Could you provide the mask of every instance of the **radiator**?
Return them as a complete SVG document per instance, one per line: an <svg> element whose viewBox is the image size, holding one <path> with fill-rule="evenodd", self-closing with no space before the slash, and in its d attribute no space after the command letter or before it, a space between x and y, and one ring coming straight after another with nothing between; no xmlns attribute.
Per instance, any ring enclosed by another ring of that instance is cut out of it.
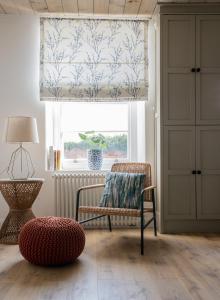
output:
<svg viewBox="0 0 220 300"><path fill-rule="evenodd" d="M75 218L76 206L76 194L78 189L83 186L104 183L105 179L105 173L99 172L101 173L82 172L84 173L58 173L54 175L55 203L56 201L56 215L63 217ZM96 189L87 190L81 192L80 201L80 205L91 205L95 206L99 205L100 198L103 190L103 188L98 188ZM112 225L116 227L124 227L137 226L140 222L137 218L116 216L111 216ZM104 218L97 219L84 224L85 228L86 227L106 228L108 226L107 217L102 217ZM96 215L90 214L79 214L79 220L92 217Z"/></svg>

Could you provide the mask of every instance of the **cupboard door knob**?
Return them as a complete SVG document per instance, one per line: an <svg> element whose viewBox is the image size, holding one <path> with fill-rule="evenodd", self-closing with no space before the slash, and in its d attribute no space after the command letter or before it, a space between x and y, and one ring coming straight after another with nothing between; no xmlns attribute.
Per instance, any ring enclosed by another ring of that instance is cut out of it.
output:
<svg viewBox="0 0 220 300"><path fill-rule="evenodd" d="M200 72L201 70L202 69L198 68L197 67L196 72Z"/></svg>
<svg viewBox="0 0 220 300"><path fill-rule="evenodd" d="M196 68L192 68L191 71L192 72L196 72Z"/></svg>
<svg viewBox="0 0 220 300"><path fill-rule="evenodd" d="M197 173L196 170L193 170L192 173L194 175Z"/></svg>
<svg viewBox="0 0 220 300"><path fill-rule="evenodd" d="M201 173L202 173L200 169L199 171L198 169L197 174L201 175Z"/></svg>

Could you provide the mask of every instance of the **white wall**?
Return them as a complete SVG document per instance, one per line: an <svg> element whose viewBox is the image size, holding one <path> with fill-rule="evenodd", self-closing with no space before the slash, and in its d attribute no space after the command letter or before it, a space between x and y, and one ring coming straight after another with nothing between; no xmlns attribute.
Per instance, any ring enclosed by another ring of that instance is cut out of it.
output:
<svg viewBox="0 0 220 300"><path fill-rule="evenodd" d="M30 16L0 15L0 173L7 165L11 154L16 145L8 145L1 141L1 138L3 134L4 122L8 115L29 115L37 118L40 141L39 145L27 145L28 150L30 150L32 158L36 168L36 177L40 177L45 178L45 182L40 193L38 198L33 207L34 212L37 216L50 215L55 215L55 205L53 191L53 182L50 173L45 171L45 121L44 104L39 101L39 60L40 38L39 18L35 16ZM154 167L154 110L155 88L154 81L150 80L150 85L149 100L147 104L147 117L146 135L147 145L146 158ZM151 61L150 68L150 73L151 79L153 79L155 74L154 65L154 44L152 43L149 52ZM0 194L0 222L5 218L8 208ZM154 28L150 23L150 38L154 41ZM0 176L2 178L7 177L7 173Z"/></svg>
<svg viewBox="0 0 220 300"><path fill-rule="evenodd" d="M145 113L146 117L146 128L145 132L146 146L146 161L150 163L152 167L152 173L153 183L156 184L155 171L156 164L155 157L155 112L156 84L155 80L156 72L155 68L156 60L155 54L156 48L156 43L155 39L156 35L155 29L153 21L149 21L148 40L148 46L149 64L148 68L149 74L149 95L148 100L146 104L146 109Z"/></svg>
<svg viewBox="0 0 220 300"><path fill-rule="evenodd" d="M37 200L34 205L33 210L37 216L48 215L54 215L54 210L53 189L52 185L51 174L45 171L45 123L44 104L39 101L39 52L40 42L39 38L40 34L39 22L39 18L35 16L29 16L1 15L0 18L0 172L6 167L10 157L11 152L15 149L16 145L8 145L2 142L2 138L5 118L9 115L29 115L37 118L40 142L40 144L32 145L27 145L27 149L30 150L32 158L36 168L36 177L40 177L45 178L45 182ZM4 219L8 210L4 200L0 195L0 220ZM7 177L7 174L2 174L1 178Z"/></svg>

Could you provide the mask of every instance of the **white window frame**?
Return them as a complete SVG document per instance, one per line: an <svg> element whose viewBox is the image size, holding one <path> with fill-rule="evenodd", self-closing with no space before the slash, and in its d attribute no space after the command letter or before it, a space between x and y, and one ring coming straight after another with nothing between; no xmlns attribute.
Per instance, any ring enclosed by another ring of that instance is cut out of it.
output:
<svg viewBox="0 0 220 300"><path fill-rule="evenodd" d="M146 119L145 121L146 107L145 102L132 102L128 103L128 159L103 159L103 163L102 170L110 170L113 163L118 162L126 162L133 161L131 162L145 161L145 152L146 147L145 134ZM61 108L62 104L58 105L56 109L51 109L51 103L46 105L46 124L47 130L46 139L47 149L51 145L56 143L63 147L61 149L62 163L62 167L61 171L76 171L83 170L88 171L87 159L79 159L75 161L74 159L64 159L63 156L64 151L63 134L59 125L61 118L62 109ZM47 117L50 115L50 118Z"/></svg>

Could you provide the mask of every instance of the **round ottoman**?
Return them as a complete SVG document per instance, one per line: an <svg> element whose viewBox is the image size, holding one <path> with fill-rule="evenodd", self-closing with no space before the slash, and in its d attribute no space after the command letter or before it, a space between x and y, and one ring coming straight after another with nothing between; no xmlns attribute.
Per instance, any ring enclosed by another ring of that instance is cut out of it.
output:
<svg viewBox="0 0 220 300"><path fill-rule="evenodd" d="M49 266L50 265L61 265L71 263L82 253L85 245L85 236L83 228L75 221L73 219L57 217L44 217L40 218L36 218L29 221L23 226L19 235L19 245L20 251L23 257L33 264Z"/></svg>

